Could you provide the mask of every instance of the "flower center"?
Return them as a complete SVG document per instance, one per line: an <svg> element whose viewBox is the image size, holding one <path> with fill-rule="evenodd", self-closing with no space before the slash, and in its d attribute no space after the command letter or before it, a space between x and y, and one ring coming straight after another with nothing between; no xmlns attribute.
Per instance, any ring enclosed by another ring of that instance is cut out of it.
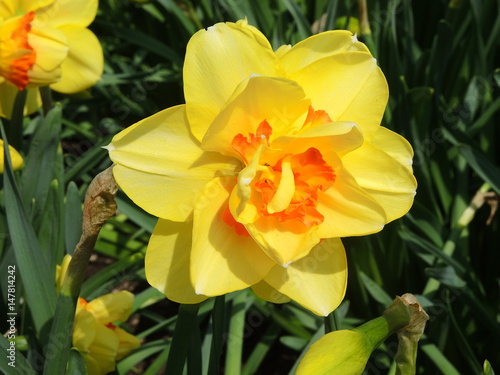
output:
<svg viewBox="0 0 500 375"><path fill-rule="evenodd" d="M295 155L288 154L282 158L273 166L265 165L265 169L258 175L253 184L254 191L260 193L262 202L260 209L260 213L265 216L273 216L281 222L289 220L297 220L303 223L308 228L319 225L324 221L324 217L316 208L318 200L318 191L324 192L334 185L335 175L333 168L325 162L320 151L312 147L303 152Z"/></svg>
<svg viewBox="0 0 500 375"><path fill-rule="evenodd" d="M30 45L28 41L28 34L31 29L31 23L34 18L34 12L32 11L24 15L6 20L0 27L0 75L15 85L21 90L25 89L29 82L28 72L35 63L36 59L36 53Z"/></svg>
<svg viewBox="0 0 500 375"><path fill-rule="evenodd" d="M259 125L254 136L253 132L246 136L238 133L233 139L231 146L243 159L247 167L259 148L263 147L266 149L261 154L255 177L248 183L252 191L251 201L256 207L261 216L276 218L279 222L298 221L308 228L320 225L324 221L324 217L316 208L319 198L318 193L326 191L333 186L336 176L334 170L324 159L322 154L317 148L311 147L303 152L295 153L284 150L273 150L269 139L272 133L272 128L265 119ZM328 115L323 111L314 111L311 107L302 129L308 129L331 121ZM223 220L229 225L233 227L238 235L249 235L245 228L233 218L228 208L224 213ZM276 158L278 162L267 162Z"/></svg>

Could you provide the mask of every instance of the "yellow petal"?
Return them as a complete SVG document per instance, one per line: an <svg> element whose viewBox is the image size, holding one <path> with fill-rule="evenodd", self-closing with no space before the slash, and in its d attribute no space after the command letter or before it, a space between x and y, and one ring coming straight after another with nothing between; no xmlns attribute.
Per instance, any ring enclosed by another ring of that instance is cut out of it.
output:
<svg viewBox="0 0 500 375"><path fill-rule="evenodd" d="M359 185L379 203L384 208L387 218L387 223L402 216L408 212L413 203L417 185L415 178L409 169L407 160L410 156L405 147L406 141L400 146L406 153L397 152L392 145L396 142L400 142L402 138L393 133L386 133L385 138L388 139L387 146L404 164L402 164L385 152L385 142L378 142L381 148L379 148L368 142L358 149L346 155L342 160L346 169L353 175Z"/></svg>
<svg viewBox="0 0 500 375"><path fill-rule="evenodd" d="M384 127L379 127L370 142L370 143L386 153L396 160L411 172L412 170L413 149L409 142L405 138L398 134Z"/></svg>
<svg viewBox="0 0 500 375"><path fill-rule="evenodd" d="M255 134L259 124L266 119L272 129L271 139L286 134L298 132L297 118L305 118L310 102L304 96L302 88L292 81L281 78L275 78L259 76L254 76L239 85L228 104L214 120L202 141L202 148L206 150L217 151L227 155L238 155L231 146L234 137L238 134L242 134L246 137L250 133Z"/></svg>
<svg viewBox="0 0 500 375"><path fill-rule="evenodd" d="M22 157L13 147L9 145L9 152L11 160L13 170L17 170L21 168L24 164L24 162ZM3 140L0 139L0 173L3 173L4 169L4 144Z"/></svg>
<svg viewBox="0 0 500 375"><path fill-rule="evenodd" d="M253 222L259 218L260 214L255 206L250 201L252 197L252 190L251 183L255 177L259 166L260 158L263 148L262 144L257 150L247 166L238 173L237 186L233 190L230 197L229 206L232 214L236 221L244 224Z"/></svg>
<svg viewBox="0 0 500 375"><path fill-rule="evenodd" d="M326 316L338 307L344 297L347 283L347 265L345 251L339 238L324 240L313 248L307 256L293 263L287 269L276 265L263 280L278 291L297 302L317 315Z"/></svg>
<svg viewBox="0 0 500 375"><path fill-rule="evenodd" d="M176 106L160 112L124 130L114 137L108 148L111 160L117 164L113 169L114 176L118 184L133 201L147 211L156 216L176 221L184 221L191 216L196 197L203 189L205 185L217 175L234 175L236 168L240 166L240 161L210 152L205 152L199 148L199 143L191 136L185 117L184 106Z"/></svg>
<svg viewBox="0 0 500 375"><path fill-rule="evenodd" d="M98 323L105 325L116 321L123 322L127 320L132 310L132 306L134 299L134 294L124 290L114 293L106 294L95 299L88 303L86 307L87 310L93 313Z"/></svg>
<svg viewBox="0 0 500 375"><path fill-rule="evenodd" d="M102 325L98 324L96 328L96 337L88 351L88 356L92 357L99 365L99 374L106 374L114 370L116 366L116 357L119 346L119 338L114 332L114 331Z"/></svg>
<svg viewBox="0 0 500 375"><path fill-rule="evenodd" d="M340 165L334 165L336 176L335 182L333 186L325 192L320 192L317 209L324 217L324 222L319 226L318 235L323 238L356 236L370 234L380 231L386 223L386 215L384 210L380 204L360 187L349 173Z"/></svg>
<svg viewBox="0 0 500 375"><path fill-rule="evenodd" d="M291 263L307 255L316 244L318 244L321 238L318 234L317 227L307 228L302 223L292 220L281 222L273 216L263 216L252 223L244 223L246 229L267 255L282 267L286 267Z"/></svg>
<svg viewBox="0 0 500 375"><path fill-rule="evenodd" d="M49 24L52 27L58 27L66 25L73 25L83 27L87 27L94 19L96 15L98 6L98 0L58 0L54 1L52 0L50 6L41 9L37 6L35 13L35 19L40 22Z"/></svg>
<svg viewBox="0 0 500 375"><path fill-rule="evenodd" d="M16 4L15 4L14 0L6 0L0 2L0 18L4 19L7 18L12 17L15 13L15 8Z"/></svg>
<svg viewBox="0 0 500 375"><path fill-rule="evenodd" d="M290 298L279 292L262 279L261 281L256 284L252 285L252 289L257 296L262 299L274 303L286 303L290 301Z"/></svg>
<svg viewBox="0 0 500 375"><path fill-rule="evenodd" d="M76 310L75 316L72 339L73 345L83 352L87 352L90 346L94 340L96 335L96 331L97 323L92 313L82 308L77 308L77 312Z"/></svg>
<svg viewBox="0 0 500 375"><path fill-rule="evenodd" d="M137 336L132 335L119 327L115 327L113 330L119 339L119 346L117 351L116 360L117 361L128 355L131 352L139 347L142 341L136 337Z"/></svg>
<svg viewBox="0 0 500 375"><path fill-rule="evenodd" d="M89 355L83 353L84 361L85 359L86 373L88 374L105 375L102 371L99 364L96 359L95 359Z"/></svg>
<svg viewBox="0 0 500 375"><path fill-rule="evenodd" d="M269 214L271 214L285 210L289 205L294 195L295 191L295 187L294 174L291 167L291 156L288 156L283 159L282 164L282 169L281 178L277 189L272 199L267 206L267 210Z"/></svg>
<svg viewBox="0 0 500 375"><path fill-rule="evenodd" d="M192 230L192 222L184 223L180 223L159 219L151 237L148 246L145 259L145 270L147 281L174 302L191 304L198 303L206 299L206 296L196 294L192 286L190 276L190 262Z"/></svg>
<svg viewBox="0 0 500 375"><path fill-rule="evenodd" d="M251 237L238 236L234 229L222 220L222 216L227 207L229 197L231 189L236 183L236 179L223 180L218 178L208 183L195 205L193 224L193 243L191 255L191 278L197 293L211 296L220 295L245 288L254 284L261 280L275 264L259 247Z"/></svg>
<svg viewBox="0 0 500 375"><path fill-rule="evenodd" d="M212 122L231 96L238 85L252 75L259 75L278 76L277 65L277 59L269 43L265 44L265 38L255 28L247 27L242 23L237 24L229 23L219 23L204 30L200 30L190 40L187 46L186 56L183 70L185 99L188 104L187 113L192 132L200 141Z"/></svg>
<svg viewBox="0 0 500 375"><path fill-rule="evenodd" d="M274 140L271 146L273 148L280 148L292 150L296 154L304 152L312 146L323 152L334 151L337 155L341 156L359 147L363 144L363 136L359 128L354 123L348 122L338 122L336 123L330 123L315 127L296 135L289 135L280 137Z"/></svg>
<svg viewBox="0 0 500 375"><path fill-rule="evenodd" d="M312 102L312 106L316 109L326 110L333 122L347 121L356 123L361 129L365 138L372 136L379 126L388 100L388 87L384 75L378 67L375 60L369 53L361 52L345 52L323 58L290 75L290 78L298 82Z"/></svg>
<svg viewBox="0 0 500 375"><path fill-rule="evenodd" d="M59 92L66 93L75 93L83 90L93 85L100 80L103 70L103 54L101 46L98 39L90 30L77 26L70 25L59 28L67 37L69 50L68 51L68 56L63 62L61 66L62 72L62 76L60 81L51 85L51 88Z"/></svg>
<svg viewBox="0 0 500 375"><path fill-rule="evenodd" d="M50 27L33 27L28 35L28 40L30 45L36 52L36 62L31 71L29 71L30 83L35 83L44 84L39 78L36 82L38 75L44 74L48 75L57 70L68 55L68 39L64 32ZM54 82L60 78L60 75L55 79L48 83Z"/></svg>
<svg viewBox="0 0 500 375"><path fill-rule="evenodd" d="M10 17L17 15L22 14L42 8L56 2L56 0L2 0L0 3L0 16L5 18Z"/></svg>
<svg viewBox="0 0 500 375"><path fill-rule="evenodd" d="M368 52L367 48L364 44L359 42L351 32L346 30L333 30L314 35L298 43L289 49L285 54L283 50L276 54L280 56L280 62L284 69L289 73L294 72L322 58L348 51L357 51Z"/></svg>
<svg viewBox="0 0 500 375"><path fill-rule="evenodd" d="M333 374L352 375L357 375L362 374L371 353L371 346L366 335L355 331L345 330L338 330L330 333L322 337L311 346L297 367L296 375L329 375Z"/></svg>

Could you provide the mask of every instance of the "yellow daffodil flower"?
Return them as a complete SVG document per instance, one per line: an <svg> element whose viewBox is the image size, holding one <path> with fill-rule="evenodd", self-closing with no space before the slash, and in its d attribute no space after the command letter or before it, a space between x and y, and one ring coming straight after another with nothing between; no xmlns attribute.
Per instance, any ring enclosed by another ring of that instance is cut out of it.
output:
<svg viewBox="0 0 500 375"><path fill-rule="evenodd" d="M384 76L367 48L348 31L329 31L311 37L293 46L283 46L274 52L264 35L245 21L234 23L220 23L196 33L188 43L184 68L184 91L186 104L166 109L117 134L107 148L115 165L113 174L120 187L142 208L160 218L149 243L145 262L147 280L170 299L182 303L197 303L210 296L220 295L251 286L257 295L269 301L282 302L292 299L318 315L327 315L339 305L345 293L347 274L345 252L339 237L363 235L380 231L385 224L405 214L411 208L417 185L412 173L412 148L404 138L379 125L389 96Z"/></svg>
<svg viewBox="0 0 500 375"><path fill-rule="evenodd" d="M78 298L74 321L72 343L81 352L85 360L88 374L103 375L115 370L116 362L140 346L140 340L114 324L116 322L124 322L129 318L134 300L134 295L127 291L122 291L103 295L89 302L82 298ZM56 276L55 285L59 294L72 257L66 253L60 265L56 265Z"/></svg>
<svg viewBox="0 0 500 375"><path fill-rule="evenodd" d="M73 345L82 353L86 363L88 374L103 375L115 370L116 362L140 346L140 340L119 327L115 326L112 322L126 321L130 314L134 298L133 294L127 291L121 291L99 297L90 302L86 302L83 298L79 298L75 316L73 335Z"/></svg>
<svg viewBox="0 0 500 375"><path fill-rule="evenodd" d="M94 20L97 10L98 0L3 0L0 5L0 116L10 117L14 100L18 90L28 90L26 112L34 112L39 106L40 101L37 90L29 90L35 87L50 85L52 89L64 93L74 93L85 89L98 82L103 70L103 54L98 38L86 27Z"/></svg>
<svg viewBox="0 0 500 375"><path fill-rule="evenodd" d="M9 145L9 151L13 170L16 170L21 168L24 164L23 158L22 157L14 148ZM0 173L3 173L4 169L4 144L3 140L0 139Z"/></svg>

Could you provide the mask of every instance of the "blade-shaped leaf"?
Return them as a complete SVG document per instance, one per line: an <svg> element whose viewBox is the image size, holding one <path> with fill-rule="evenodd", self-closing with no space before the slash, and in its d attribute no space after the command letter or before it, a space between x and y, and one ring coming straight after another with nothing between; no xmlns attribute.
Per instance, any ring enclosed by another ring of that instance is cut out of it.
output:
<svg viewBox="0 0 500 375"><path fill-rule="evenodd" d="M5 162L4 181L5 205L9 233L17 263L18 269L26 294L27 305L31 307L32 317L36 330L40 333L42 339L55 310L56 296L54 285L54 275L49 268L47 260L43 256L33 229L23 206L12 169L6 137L2 126L0 126L1 133L4 140L4 158Z"/></svg>

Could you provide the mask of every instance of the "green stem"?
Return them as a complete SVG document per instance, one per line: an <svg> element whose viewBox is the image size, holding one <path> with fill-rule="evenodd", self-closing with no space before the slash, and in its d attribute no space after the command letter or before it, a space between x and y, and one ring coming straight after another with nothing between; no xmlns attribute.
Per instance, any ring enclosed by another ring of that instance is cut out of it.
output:
<svg viewBox="0 0 500 375"><path fill-rule="evenodd" d="M43 374L48 375L65 373L72 340L72 332L75 312L78 298L87 266L99 233L106 220L116 213L116 204L114 197L118 188L112 176L111 167L95 177L89 186L85 199L81 238L77 245L62 284L50 333L48 345L46 351L46 360Z"/></svg>
<svg viewBox="0 0 500 375"><path fill-rule="evenodd" d="M243 334L245 322L247 290L243 290L236 295L232 302L231 316L229 326L229 330L225 368L225 373L237 375L241 374L241 369L243 345Z"/></svg>
<svg viewBox="0 0 500 375"><path fill-rule="evenodd" d="M173 375L182 375L191 342L192 342L192 331L194 326L198 326L198 315L199 304L187 305L189 304L183 304L179 306L178 320L176 324L169 354L166 366L166 373Z"/></svg>
<svg viewBox="0 0 500 375"><path fill-rule="evenodd" d="M39 88L40 93L42 100L42 106L44 115L46 115L50 110L53 107L53 103L52 94L49 86L44 86Z"/></svg>
<svg viewBox="0 0 500 375"><path fill-rule="evenodd" d="M213 332L209 366L208 371L208 375L215 375L219 374L219 363L223 342L224 325L225 305L225 295L216 297L213 311L212 316L212 320Z"/></svg>

